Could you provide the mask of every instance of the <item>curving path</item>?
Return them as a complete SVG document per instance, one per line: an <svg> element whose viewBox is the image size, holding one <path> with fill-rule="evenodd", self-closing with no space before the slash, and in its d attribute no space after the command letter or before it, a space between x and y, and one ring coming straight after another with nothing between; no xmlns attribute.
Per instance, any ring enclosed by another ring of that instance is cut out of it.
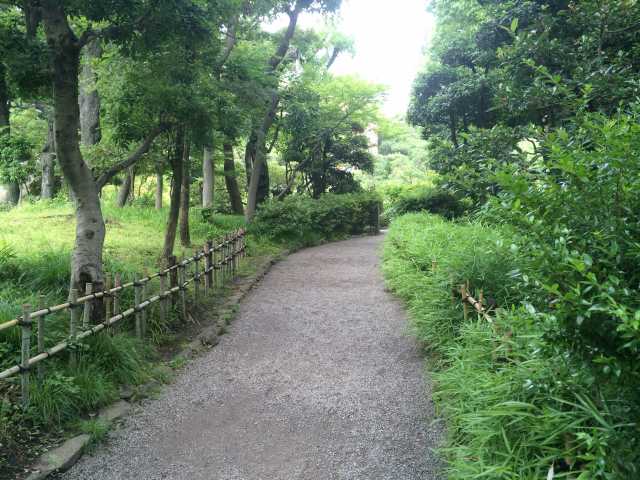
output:
<svg viewBox="0 0 640 480"><path fill-rule="evenodd" d="M438 479L438 462L432 450L440 436L423 373L422 361L412 340L405 335L405 314L401 306L383 287L378 257L382 236L360 238L304 250L277 264L242 303L229 335L224 336L218 346L193 361L157 399L145 401L93 456L83 458L63 479L136 480L175 479L204 480L312 480L345 479L384 480Z"/></svg>

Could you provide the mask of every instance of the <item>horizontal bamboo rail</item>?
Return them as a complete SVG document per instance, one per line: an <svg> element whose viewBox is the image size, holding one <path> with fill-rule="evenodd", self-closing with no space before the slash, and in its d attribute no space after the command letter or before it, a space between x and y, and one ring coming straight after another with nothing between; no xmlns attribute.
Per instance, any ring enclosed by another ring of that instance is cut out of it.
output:
<svg viewBox="0 0 640 480"><path fill-rule="evenodd" d="M146 309L160 301L160 315L164 318L168 310L167 302L180 292L182 301L183 315L186 316L186 293L189 285L194 285L194 301L198 302L200 298L200 283L204 277L205 295L213 291L216 286L223 287L226 281L235 277L240 264L240 260L246 256L246 233L244 229L240 229L223 238L209 241L191 257L182 260L158 272L121 285L120 275L115 275L115 286L111 289L111 278L107 275L105 291L93 292L92 284L87 284L85 295L79 296L77 290L71 290L69 301L51 307L41 308L31 313L31 305L23 305L23 315L0 325L0 331L18 326L22 329L21 336L21 362L0 372L0 381L21 373L22 402L25 407L29 404L30 374L33 366L38 365L38 378L41 382L44 374L41 362L68 349L73 345L133 315L136 320L135 327L136 335L143 338L146 330ZM44 341L45 316L66 310L70 310L69 338L45 350ZM104 299L105 320L95 325L89 325L92 311L98 299ZM136 293L133 306L122 311L120 293L132 287ZM38 325L37 346L38 353L31 357L31 342L32 326L35 319ZM148 284L157 277L160 281L160 292L148 297ZM191 264L194 268L187 278L187 269ZM70 358L73 365L76 361L74 350ZM166 277L170 276L170 286L166 286ZM206 261L203 269L200 265L201 260ZM85 312L80 312L81 306Z"/></svg>

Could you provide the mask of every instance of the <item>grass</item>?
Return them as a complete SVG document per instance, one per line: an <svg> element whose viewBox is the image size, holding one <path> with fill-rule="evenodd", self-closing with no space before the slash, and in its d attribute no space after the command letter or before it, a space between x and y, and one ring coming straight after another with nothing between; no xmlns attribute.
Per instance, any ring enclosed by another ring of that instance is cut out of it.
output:
<svg viewBox="0 0 640 480"><path fill-rule="evenodd" d="M453 223L425 214L410 214L393 221L385 243L383 267L388 284L407 304L410 311L413 332L429 350L428 363L435 383L434 399L447 424L448 438L442 452L447 461L448 478L453 480L486 479L524 480L545 478L566 479L631 479L640 476L640 455L636 447L640 438L635 417L636 406L604 381L580 358L550 340L548 333L556 328L553 316L540 314L527 301L539 294L529 280L531 266L526 255L526 240L513 235L510 231L467 222ZM464 321L460 301L452 298L452 290L468 279L472 290L480 290L499 307L493 325L473 315Z"/></svg>

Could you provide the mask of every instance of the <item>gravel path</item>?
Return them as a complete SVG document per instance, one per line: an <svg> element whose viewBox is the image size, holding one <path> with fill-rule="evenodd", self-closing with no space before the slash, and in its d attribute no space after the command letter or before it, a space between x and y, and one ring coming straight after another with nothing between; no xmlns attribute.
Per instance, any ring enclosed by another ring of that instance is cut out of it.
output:
<svg viewBox="0 0 640 480"><path fill-rule="evenodd" d="M84 457L71 471L61 477L66 480L169 479L209 480L326 479L406 480L439 478L437 457L432 451L440 436L423 373L422 361L412 340L404 334L406 318L401 305L384 290L378 259L382 236L360 238L304 250L277 264L244 301L230 331L216 348L194 360L157 399L145 401L93 456Z"/></svg>

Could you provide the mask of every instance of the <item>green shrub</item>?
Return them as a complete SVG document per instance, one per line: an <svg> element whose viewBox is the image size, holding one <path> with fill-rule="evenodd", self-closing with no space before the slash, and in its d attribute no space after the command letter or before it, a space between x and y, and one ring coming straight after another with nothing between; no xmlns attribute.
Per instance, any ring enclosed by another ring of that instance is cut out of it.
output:
<svg viewBox="0 0 640 480"><path fill-rule="evenodd" d="M326 194L317 199L296 195L292 195L281 201L272 201L265 204L260 207L254 220L249 229L250 233L260 236L274 239L275 241L288 243L294 246L305 246L317 244L322 241L343 238L349 235L364 233L369 228L375 225L380 201L377 195L369 193L359 193L355 194Z"/></svg>
<svg viewBox="0 0 640 480"><path fill-rule="evenodd" d="M546 289L536 281L539 265L528 247L530 240L507 227L488 227L479 223L453 223L425 214L409 214L394 220L385 242L383 269L389 286L408 304L414 333L431 349L431 368L436 369L434 398L447 423L448 441L443 451L448 461L448 477L453 480L489 478L516 480L546 478L552 466L556 478L595 479L625 479L638 477L640 461L637 394L633 377L626 377L627 387L610 380L560 341L555 340L560 323L558 318L535 307L546 294ZM472 293L482 289L488 304L497 307L492 325L472 314L465 323L460 298L451 294L468 279Z"/></svg>
<svg viewBox="0 0 640 480"><path fill-rule="evenodd" d="M391 218L412 212L420 212L424 211L433 214L437 214L449 219L460 217L465 213L465 208L462 202L449 192L438 188L431 188L423 187L416 189L411 189L399 195L389 210L388 214Z"/></svg>

